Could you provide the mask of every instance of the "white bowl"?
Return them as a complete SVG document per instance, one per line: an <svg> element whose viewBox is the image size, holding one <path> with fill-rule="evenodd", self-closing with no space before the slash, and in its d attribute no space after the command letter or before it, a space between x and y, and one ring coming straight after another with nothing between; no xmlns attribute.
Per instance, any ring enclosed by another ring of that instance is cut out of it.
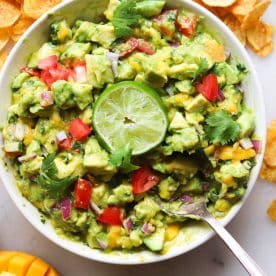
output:
<svg viewBox="0 0 276 276"><path fill-rule="evenodd" d="M199 246L211 238L214 233L207 227L202 224L197 223L193 224L180 234L169 251L163 255L159 255L144 251L139 253L127 253L117 252L113 254L106 254L97 250L93 250L81 243L71 241L64 239L57 235L49 222L42 224L40 220L41 216L37 209L22 196L15 183L14 177L10 171L8 171L0 161L0 176L10 196L24 216L28 219L31 224L45 236L58 245L69 251L84 257L106 263L121 264L138 264L154 262L165 260L185 253ZM10 83L12 79L25 64L28 57L31 53L39 48L49 37L49 25L54 19L65 18L72 24L77 18L90 20L94 20L103 12L108 1L106 0L70 0L62 3L36 21L18 42L11 52L2 70L0 78L1 111L0 116L0 125L5 121L11 97ZM246 103L253 109L256 115L256 132L262 140L262 149L264 149L266 133L265 118L265 112L261 86L258 80L258 77L250 59L244 48L238 40L228 28L216 17L205 9L192 1L176 0L168 0L167 3L174 7L183 7L196 13L204 16L207 25L217 37L221 41L225 44L228 49L246 65L250 72L244 83ZM252 170L246 194L240 203L234 206L226 217L220 221L224 225L228 224L238 212L248 196L254 185L260 169L263 157L263 154L258 154L256 165Z"/></svg>

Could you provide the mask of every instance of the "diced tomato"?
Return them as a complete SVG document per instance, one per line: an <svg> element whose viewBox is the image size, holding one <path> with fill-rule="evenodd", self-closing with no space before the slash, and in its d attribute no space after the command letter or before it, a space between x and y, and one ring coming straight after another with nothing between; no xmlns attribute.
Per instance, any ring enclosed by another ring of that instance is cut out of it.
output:
<svg viewBox="0 0 276 276"><path fill-rule="evenodd" d="M183 16L179 15L177 18L177 26L180 31L186 36L190 38L193 37L196 32L197 25L198 21L198 19L196 15L187 16Z"/></svg>
<svg viewBox="0 0 276 276"><path fill-rule="evenodd" d="M59 147L64 150L68 150L72 148L73 140L71 136L69 136L69 137L59 142L58 143Z"/></svg>
<svg viewBox="0 0 276 276"><path fill-rule="evenodd" d="M198 92L202 94L206 99L212 102L217 100L219 93L219 88L217 76L214 74L208 74L203 78L202 83L195 83L195 86Z"/></svg>
<svg viewBox="0 0 276 276"><path fill-rule="evenodd" d="M26 66L27 67L23 67L21 70L21 72L24 72L30 75L31 76L35 76L40 77L41 73L41 71L37 69L30 68Z"/></svg>
<svg viewBox="0 0 276 276"><path fill-rule="evenodd" d="M82 141L86 140L90 133L91 133L92 129L79 118L78 118L74 120L70 123L69 131L73 138L78 141Z"/></svg>
<svg viewBox="0 0 276 276"><path fill-rule="evenodd" d="M58 68L54 68L43 70L41 74L41 80L45 82L47 84L50 89L52 85L52 84L58 80L68 80L68 79L70 75L70 70L60 66L56 67Z"/></svg>
<svg viewBox="0 0 276 276"><path fill-rule="evenodd" d="M58 56L54 55L50 56L46 58L42 59L38 61L38 68L44 70L53 68L57 68L58 66Z"/></svg>
<svg viewBox="0 0 276 276"><path fill-rule="evenodd" d="M156 175L155 175L153 171L149 166L145 165L146 166L143 166L139 169L134 172L132 176L132 190L134 194L140 194L146 192L156 185L160 182L160 178Z"/></svg>
<svg viewBox="0 0 276 276"><path fill-rule="evenodd" d="M88 209L90 205L90 201L92 193L92 186L90 182L86 180L79 178L75 186L74 193L74 205L76 208L87 209Z"/></svg>
<svg viewBox="0 0 276 276"><path fill-rule="evenodd" d="M108 207L104 209L102 213L98 216L97 220L103 223L113 225L122 225L123 217L123 213L121 209L116 207Z"/></svg>
<svg viewBox="0 0 276 276"><path fill-rule="evenodd" d="M150 43L149 43L142 39L138 39L138 43L137 50L138 50L147 54L148 55L150 55L154 54L154 51Z"/></svg>
<svg viewBox="0 0 276 276"><path fill-rule="evenodd" d="M125 49L120 53L120 57L126 57L136 50L138 46L138 40L136 38L132 37L128 39L125 44L126 48L127 49Z"/></svg>
<svg viewBox="0 0 276 276"><path fill-rule="evenodd" d="M170 38L172 38L175 32L175 24L178 12L178 10L176 9L172 9L164 11L161 15L160 15L154 19L154 25L165 35Z"/></svg>

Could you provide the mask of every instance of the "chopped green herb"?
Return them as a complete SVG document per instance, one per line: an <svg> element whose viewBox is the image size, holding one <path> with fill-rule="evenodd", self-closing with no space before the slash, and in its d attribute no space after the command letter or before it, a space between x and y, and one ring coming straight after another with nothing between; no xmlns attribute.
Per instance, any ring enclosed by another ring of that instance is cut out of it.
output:
<svg viewBox="0 0 276 276"><path fill-rule="evenodd" d="M205 127L205 132L207 136L208 139L212 142L216 144L220 144L224 145L230 142L235 142L238 138L241 130L239 124L235 121L233 119L230 114L225 111L221 110L213 114L207 118L207 124Z"/></svg>
<svg viewBox="0 0 276 276"><path fill-rule="evenodd" d="M126 173L133 171L139 168L138 166L134 165L131 163L131 159L132 151L128 143L127 145L113 152L110 157L110 163L115 166L121 169Z"/></svg>
<svg viewBox="0 0 276 276"><path fill-rule="evenodd" d="M119 5L115 11L112 19L112 23L115 29L115 34L117 38L126 37L131 36L133 32L133 26L137 25L137 24L141 18L142 18L140 14L135 10L136 2L135 0L122 0L121 4Z"/></svg>

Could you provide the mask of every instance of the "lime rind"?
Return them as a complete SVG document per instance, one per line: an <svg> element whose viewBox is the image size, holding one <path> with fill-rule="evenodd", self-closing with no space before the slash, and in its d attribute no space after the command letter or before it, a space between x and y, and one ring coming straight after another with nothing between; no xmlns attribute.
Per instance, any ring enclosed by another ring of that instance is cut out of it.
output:
<svg viewBox="0 0 276 276"><path fill-rule="evenodd" d="M167 131L168 124L167 111L159 95L151 88L141 83L130 81L125 81L114 85L106 89L99 97L94 105L93 116L93 125L98 137L105 147L111 152L127 144L131 146L133 155L140 155L150 150L158 145L163 141Z"/></svg>

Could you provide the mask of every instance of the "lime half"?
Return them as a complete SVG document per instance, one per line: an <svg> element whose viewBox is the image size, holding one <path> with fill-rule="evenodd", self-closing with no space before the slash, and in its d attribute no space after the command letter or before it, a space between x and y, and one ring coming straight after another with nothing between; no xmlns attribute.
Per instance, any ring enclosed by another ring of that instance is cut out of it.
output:
<svg viewBox="0 0 276 276"><path fill-rule="evenodd" d="M97 134L110 152L129 144L132 150L132 155L139 155L148 151L162 142L167 131L168 121L166 109L159 95L151 88L141 83L130 81L124 81L109 87L101 94L94 105L93 116L93 122L94 128Z"/></svg>

